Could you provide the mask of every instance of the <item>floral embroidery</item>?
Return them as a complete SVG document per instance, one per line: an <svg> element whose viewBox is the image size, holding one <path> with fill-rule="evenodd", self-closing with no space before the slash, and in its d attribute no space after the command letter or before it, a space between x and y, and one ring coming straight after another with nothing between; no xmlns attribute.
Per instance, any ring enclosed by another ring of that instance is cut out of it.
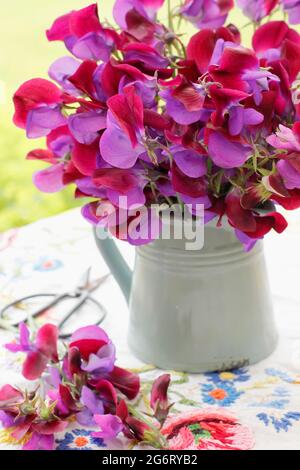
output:
<svg viewBox="0 0 300 470"><path fill-rule="evenodd" d="M56 270L62 267L63 265L62 261L58 259L50 259L46 257L42 257L34 266L33 268L35 271L46 272Z"/></svg>
<svg viewBox="0 0 300 470"><path fill-rule="evenodd" d="M201 388L202 397L204 402L213 405L225 406L226 407L231 405L245 392L236 390L236 388L232 385L225 383L211 383L203 384Z"/></svg>
<svg viewBox="0 0 300 470"><path fill-rule="evenodd" d="M96 438L92 437L92 431L88 431L84 429L75 429L66 433L63 438L55 441L59 444L56 448L56 450L92 450L93 447L106 447L106 445L103 440L104 439Z"/></svg>
<svg viewBox="0 0 300 470"><path fill-rule="evenodd" d="M269 426L269 424L273 425L273 426L277 432L283 431L288 432L289 428L293 426L293 422L295 421L299 421L300 419L300 413L298 412L288 412L284 414L281 416L276 416L273 414L268 414L263 412L256 415L266 426Z"/></svg>
<svg viewBox="0 0 300 470"><path fill-rule="evenodd" d="M265 371L265 373L269 376L277 377L286 382L290 383L294 383L295 381L292 377L285 372L282 371L274 368L267 368Z"/></svg>
<svg viewBox="0 0 300 470"><path fill-rule="evenodd" d="M254 443L253 437L250 429L245 426L240 424L236 418L224 410L220 410L212 408L208 408L203 410L196 410L191 412L187 412L168 418L162 430L168 441L171 450L248 450L253 447Z"/></svg>
<svg viewBox="0 0 300 470"><path fill-rule="evenodd" d="M244 368L240 368L238 369L234 369L230 371L219 372L215 372L204 374L209 378L207 379L215 383L224 382L229 382L233 384L233 383L238 382L244 382L249 380L250 379L250 375L246 369Z"/></svg>

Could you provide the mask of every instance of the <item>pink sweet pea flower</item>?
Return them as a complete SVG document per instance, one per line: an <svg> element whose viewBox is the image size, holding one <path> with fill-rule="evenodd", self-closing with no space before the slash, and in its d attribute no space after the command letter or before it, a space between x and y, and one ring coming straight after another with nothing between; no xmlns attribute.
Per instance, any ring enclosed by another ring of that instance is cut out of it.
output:
<svg viewBox="0 0 300 470"><path fill-rule="evenodd" d="M97 414L94 416L94 420L101 430L92 433L93 437L100 438L105 440L109 440L113 439L118 436L118 435L123 429L123 424L121 420L118 416L110 414L102 415Z"/></svg>
<svg viewBox="0 0 300 470"><path fill-rule="evenodd" d="M240 166L244 164L250 156L252 152L252 148L247 144L244 143L239 140L234 140L224 133L216 130L212 130L209 134L208 139L208 151L211 158L214 163L221 168L235 168Z"/></svg>
<svg viewBox="0 0 300 470"><path fill-rule="evenodd" d="M288 19L290 24L299 24L300 22L300 1L298 0L281 0L281 2L283 9L288 15Z"/></svg>
<svg viewBox="0 0 300 470"><path fill-rule="evenodd" d="M21 323L19 329L19 343L10 343L5 345L6 349L12 352L22 352L26 353L26 359L23 365L22 373L25 378L29 380L34 380L40 377L45 370L49 362L58 362L58 357L57 348L58 332L57 327L51 324L47 324L41 327L37 332L35 341L31 342L29 337L30 333L27 327L24 323Z"/></svg>
<svg viewBox="0 0 300 470"><path fill-rule="evenodd" d="M51 128L55 128L58 117L56 113L57 107L58 104L62 103L62 94L61 90L48 80L37 78L28 81L21 85L14 95L13 100L15 108L15 113L13 118L14 122L17 126L25 129L27 125L28 115L41 107L43 112L47 112L51 114L51 110L55 112L52 118ZM45 133L39 135L47 135L50 128L45 127Z"/></svg>
<svg viewBox="0 0 300 470"><path fill-rule="evenodd" d="M133 167L139 157L145 150L143 143L144 133L143 114L144 108L141 98L135 92L134 87L129 86L123 89L124 94L111 97L107 102L109 110L107 118L107 128L104 132L100 140L100 151L103 159L112 166L124 169Z"/></svg>
<svg viewBox="0 0 300 470"><path fill-rule="evenodd" d="M166 111L174 120L176 122L183 125L188 125L200 120L204 114L203 106L205 98L203 88L199 85L187 82L183 76L178 75L176 78L170 81L161 82L161 85L165 87L160 93L160 97L166 101Z"/></svg>
<svg viewBox="0 0 300 470"><path fill-rule="evenodd" d="M269 144L278 149L282 149L290 151L300 152L300 123L296 122L291 129L281 124L280 123L279 128L276 133L269 136L266 140Z"/></svg>
<svg viewBox="0 0 300 470"><path fill-rule="evenodd" d="M122 29L126 29L127 25L126 19L127 15L131 10L135 10L142 16L150 20L154 20L158 11L162 6L165 0L116 0L114 6L113 11L114 19L119 25Z"/></svg>
<svg viewBox="0 0 300 470"><path fill-rule="evenodd" d="M242 10L245 15L253 21L257 23L261 21L265 17L269 15L279 3L279 0L237 0L237 4Z"/></svg>
<svg viewBox="0 0 300 470"><path fill-rule="evenodd" d="M233 0L185 0L184 5L180 8L180 12L182 16L193 23L197 27L202 29L207 28L217 28L223 25L227 18L229 11L233 8L234 4Z"/></svg>
<svg viewBox="0 0 300 470"><path fill-rule="evenodd" d="M172 405L169 404L168 395L168 390L170 383L171 378L170 374L163 374L157 378L154 382L152 386L151 393L150 405L153 411L154 411L154 415L159 422L163 424L167 417L170 409Z"/></svg>
<svg viewBox="0 0 300 470"><path fill-rule="evenodd" d="M46 33L49 41L63 41L68 49L77 57L81 59L108 60L118 40L118 36L116 32L107 28L103 28L99 20L98 13L97 4L92 4L78 11L73 11L55 20L52 26Z"/></svg>

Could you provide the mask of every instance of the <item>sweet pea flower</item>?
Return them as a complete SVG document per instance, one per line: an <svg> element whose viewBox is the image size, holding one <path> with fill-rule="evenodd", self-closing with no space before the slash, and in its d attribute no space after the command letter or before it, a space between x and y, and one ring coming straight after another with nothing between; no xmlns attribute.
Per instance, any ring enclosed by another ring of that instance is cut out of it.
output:
<svg viewBox="0 0 300 470"><path fill-rule="evenodd" d="M269 144L276 148L285 150L290 151L300 152L300 123L298 122L293 125L292 129L280 124L277 132L271 135L266 139Z"/></svg>
<svg viewBox="0 0 300 470"><path fill-rule="evenodd" d="M279 60L279 66L284 70L287 75L290 86L295 79L296 79L299 72L300 50L300 35L296 31L292 29L283 21L270 21L257 29L253 36L252 41L253 48L258 57L266 59L267 63L274 64Z"/></svg>
<svg viewBox="0 0 300 470"><path fill-rule="evenodd" d="M107 61L115 47L115 43L119 40L116 32L107 28L103 28L99 20L98 13L97 4L92 4L78 11L73 11L56 19L51 27L46 33L49 41L64 41L67 48L72 54L81 59L90 59Z"/></svg>
<svg viewBox="0 0 300 470"><path fill-rule="evenodd" d="M241 106L232 106L229 111L229 131L230 135L235 136L241 135L246 128L250 128L247 126L256 126L264 121L264 116L253 108L245 108Z"/></svg>
<svg viewBox="0 0 300 470"><path fill-rule="evenodd" d="M99 136L99 131L106 128L106 111L102 110L97 111L79 112L69 117L68 122L69 129L74 138L80 143L85 145L89 145L93 143Z"/></svg>
<svg viewBox="0 0 300 470"><path fill-rule="evenodd" d="M227 18L229 12L234 6L233 0L185 0L185 2L180 9L182 16L193 23L197 27L202 29L207 28L217 28L223 25Z"/></svg>
<svg viewBox="0 0 300 470"><path fill-rule="evenodd" d="M283 9L288 15L288 19L290 24L299 24L300 22L300 1L298 0L281 0L281 2Z"/></svg>
<svg viewBox="0 0 300 470"><path fill-rule="evenodd" d="M21 85L14 95L13 100L15 108L15 113L13 118L14 122L17 126L27 130L27 134L33 132L32 138L35 132L34 126L39 127L39 118L41 118L41 129L38 128L38 133L37 137L48 134L51 130L61 123L63 119L59 112L59 106L62 102L63 98L61 90L52 83L44 79L37 78L28 81ZM47 128L47 114L50 121ZM29 127L27 123L29 115ZM38 114L34 115L34 110Z"/></svg>
<svg viewBox="0 0 300 470"><path fill-rule="evenodd" d="M290 189L300 188L300 153L290 153L287 157L280 159L276 166L279 173L283 179L285 188Z"/></svg>
<svg viewBox="0 0 300 470"><path fill-rule="evenodd" d="M70 82L68 78L75 74L80 65L80 62L72 57L68 56L64 56L56 60L50 67L48 71L49 77L55 81L67 92L73 95L78 93L78 91Z"/></svg>
<svg viewBox="0 0 300 470"><path fill-rule="evenodd" d="M114 5L113 12L114 18L116 22L122 29L126 29L127 25L126 19L127 15L131 10L135 10L143 17L150 20L154 20L158 11L162 6L165 0L116 0Z"/></svg>
<svg viewBox="0 0 300 470"><path fill-rule="evenodd" d="M150 405L153 411L154 411L154 415L159 422L163 424L167 417L170 409L172 405L169 404L168 395L168 389L170 384L171 378L170 374L163 374L155 380L152 386L151 393Z"/></svg>
<svg viewBox="0 0 300 470"><path fill-rule="evenodd" d="M103 415L96 414L94 417L95 422L99 426L100 430L92 433L93 437L100 438L106 440L111 440L118 436L118 435L123 429L123 424L121 420L118 416L110 414Z"/></svg>
<svg viewBox="0 0 300 470"><path fill-rule="evenodd" d="M208 151L211 158L214 163L221 168L229 169L238 167L244 164L248 159L252 153L252 149L249 145L242 142L238 140L236 141L230 138L229 136L222 132L213 130L209 133L208 142Z"/></svg>
<svg viewBox="0 0 300 470"><path fill-rule="evenodd" d="M24 352L26 355L26 359L23 365L22 373L25 378L29 380L34 380L40 377L45 370L49 362L58 362L58 356L57 350L58 330L54 325L48 324L44 325L37 331L34 343L30 341L30 333L25 323L21 323L19 329L19 342L13 343L9 343L5 345L6 349L14 353L19 352Z"/></svg>
<svg viewBox="0 0 300 470"><path fill-rule="evenodd" d="M91 426L95 425L94 415L102 415L104 412L104 408L102 400L96 396L96 395L88 386L83 386L82 390L81 395L80 401L83 406L83 408L80 412L76 414L76 419L78 423L84 426Z"/></svg>
<svg viewBox="0 0 300 470"><path fill-rule="evenodd" d="M108 168L106 169L102 169L96 170L93 177L93 181L95 185L106 189L106 196L114 205L124 209L130 209L137 208L144 205L146 201L146 198L143 190L147 183L147 181L141 170L123 170L115 168Z"/></svg>
<svg viewBox="0 0 300 470"><path fill-rule="evenodd" d="M200 85L189 83L183 77L178 75L174 80L161 82L161 85L165 87L160 93L160 97L166 101L166 110L169 116L170 116L179 124L188 125L200 120L204 114L203 107L205 98L203 90Z"/></svg>
<svg viewBox="0 0 300 470"><path fill-rule="evenodd" d="M107 129L104 132L100 140L100 151L103 158L110 165L124 169L133 167L139 157L145 150L143 142L145 131L143 121L143 104L141 99L135 92L133 86L128 86L123 90L124 94L111 97L108 101Z"/></svg>
<svg viewBox="0 0 300 470"><path fill-rule="evenodd" d="M242 10L244 15L247 16L251 20L257 23L270 14L278 4L280 0L237 0L237 4Z"/></svg>

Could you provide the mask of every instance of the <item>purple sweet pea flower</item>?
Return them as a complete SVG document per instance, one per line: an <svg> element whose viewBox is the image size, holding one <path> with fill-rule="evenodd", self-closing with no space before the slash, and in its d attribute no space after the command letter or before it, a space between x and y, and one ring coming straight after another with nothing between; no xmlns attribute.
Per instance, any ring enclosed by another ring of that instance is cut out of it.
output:
<svg viewBox="0 0 300 470"><path fill-rule="evenodd" d="M208 149L209 154L214 163L221 168L234 168L243 165L250 156L252 151L251 147L242 143L230 140L227 136L222 133L218 131L212 131L209 136L209 140Z"/></svg>
<svg viewBox="0 0 300 470"><path fill-rule="evenodd" d="M101 399L99 399L96 395L91 389L86 386L83 386L81 394L80 402L85 407L75 416L78 423L84 426L94 426L95 424L94 415L102 415L104 412L104 407Z"/></svg>
<svg viewBox="0 0 300 470"><path fill-rule="evenodd" d="M64 125L67 121L65 116L62 115L60 106L58 105L49 106L43 105L30 111L29 111L26 122L26 133L28 138L37 138L45 136L49 134L52 130Z"/></svg>
<svg viewBox="0 0 300 470"><path fill-rule="evenodd" d="M130 10L134 9L141 15L150 20L155 20L157 12L160 9L164 2L164 0L116 0L113 10L113 15L116 22L122 29L127 29L126 16Z"/></svg>
<svg viewBox="0 0 300 470"><path fill-rule="evenodd" d="M75 183L80 191L85 194L92 197L97 198L105 199L106 197L106 189L100 188L96 186L93 182L91 177L85 177L79 179L75 181Z"/></svg>
<svg viewBox="0 0 300 470"><path fill-rule="evenodd" d="M69 82L68 78L74 74L77 70L81 63L72 57L68 56L64 56L56 60L50 67L48 73L49 77L51 78L61 85L64 90L69 93L74 95L78 95L78 90Z"/></svg>
<svg viewBox="0 0 300 470"><path fill-rule="evenodd" d="M245 16L246 16L251 20L255 22L259 22L265 17L269 15L278 3L278 0L237 0L237 4L242 10Z"/></svg>
<svg viewBox="0 0 300 470"><path fill-rule="evenodd" d="M133 167L140 155L145 152L145 148L142 143L138 142L134 148L128 136L120 126L110 111L108 111L107 118L107 127L100 140L100 151L103 159L112 166L118 167L124 169Z"/></svg>
<svg viewBox="0 0 300 470"><path fill-rule="evenodd" d="M172 95L172 91L169 89L165 89L160 92L160 97L166 101L166 110L167 114L173 118L178 124L187 125L191 124L198 121L202 119L205 113L205 109L200 109L193 111L186 108L183 102L178 99ZM199 91L200 95L202 93Z"/></svg>
<svg viewBox="0 0 300 470"><path fill-rule="evenodd" d="M169 60L165 57L160 54L155 48L146 44L140 43L130 43L124 47L124 59L127 63L132 64L140 63L148 69L156 71L158 69L163 69L169 66Z"/></svg>
<svg viewBox="0 0 300 470"><path fill-rule="evenodd" d="M277 168L279 172L283 179L285 187L288 189L291 189L300 188L300 175L299 166L298 164L298 168L293 166L289 161L288 158L286 159L281 159L277 164Z"/></svg>
<svg viewBox="0 0 300 470"><path fill-rule="evenodd" d="M206 159L204 156L193 150L184 148L179 145L177 145L170 148L170 150L177 165L182 172L188 176L193 178L197 178L205 175L207 170Z"/></svg>
<svg viewBox="0 0 300 470"><path fill-rule="evenodd" d="M142 100L145 108L150 109L156 108L157 104L156 102L157 90L158 92L157 82L156 78L148 78L143 82L138 80L133 82L129 77L125 76L120 80L119 89L119 93L122 93L124 88L130 84L134 87L136 93Z"/></svg>
<svg viewBox="0 0 300 470"><path fill-rule="evenodd" d="M285 12L288 14L289 23L294 25L296 24L300 24L300 0L281 0L281 3Z"/></svg>
<svg viewBox="0 0 300 470"><path fill-rule="evenodd" d="M110 57L115 45L113 39L106 34L105 35L105 30L101 32L91 32L76 40L72 39L66 42L67 47L72 53L76 57L83 60L89 59L98 61L99 60L106 62L108 61Z"/></svg>
<svg viewBox="0 0 300 470"><path fill-rule="evenodd" d="M241 231L237 229L235 229L235 234L236 236L243 245L244 249L244 251L248 252L252 250L252 249L256 244L259 239L256 239L248 237L246 234Z"/></svg>
<svg viewBox="0 0 300 470"><path fill-rule="evenodd" d="M55 139L50 141L48 145L49 145L49 147L52 151L57 157L64 158L66 155L70 154L74 146L74 141L71 135L65 134L66 135L61 135L59 136Z"/></svg>
<svg viewBox="0 0 300 470"><path fill-rule="evenodd" d="M95 353L91 353L86 364L82 366L82 370L94 375L94 376L98 376L104 373L111 372L114 366L116 358L116 352L115 347L111 341L109 343L101 347L95 355Z"/></svg>
<svg viewBox="0 0 300 470"><path fill-rule="evenodd" d="M250 108L245 108L241 106L232 106L229 111L229 131L232 136L236 136L241 134L246 126L250 126L257 125L263 122L264 116L260 113L254 109Z"/></svg>
<svg viewBox="0 0 300 470"><path fill-rule="evenodd" d="M64 163L60 163L49 166L45 169L39 171L33 174L33 182L38 189L43 192L48 193L54 193L60 191L64 186L63 179L64 167Z"/></svg>
<svg viewBox="0 0 300 470"><path fill-rule="evenodd" d="M27 442L22 448L24 450L41 450L48 451L53 450L54 446L55 439L53 434L40 434L36 432L34 432L31 437Z"/></svg>
<svg viewBox="0 0 300 470"><path fill-rule="evenodd" d="M269 136L266 140L269 144L278 149L282 149L292 151L300 152L300 143L299 132L294 132L293 129L287 127L283 125L279 124L279 129L276 133Z"/></svg>
<svg viewBox="0 0 300 470"><path fill-rule="evenodd" d="M58 336L58 331L57 327L51 324L44 324L37 332L36 337L34 342L30 341L30 334L26 325L22 321L19 326L19 335L18 342L16 342L5 344L5 348L13 353L20 352L26 353L26 358L23 364L22 375L29 380L34 380L40 377L45 370L49 361L57 362L58 360L57 344Z"/></svg>
<svg viewBox="0 0 300 470"><path fill-rule="evenodd" d="M78 142L87 145L89 145L93 143L99 135L98 132L101 130L106 128L106 111L102 111L98 112L94 111L89 111L87 112L77 113L69 117L68 122L69 129L71 133Z"/></svg>
<svg viewBox="0 0 300 470"><path fill-rule="evenodd" d="M93 437L100 438L106 440L110 440L115 438L123 429L123 424L121 420L118 416L110 414L104 415L94 415L94 419L96 423L100 428L100 431L94 432L92 434Z"/></svg>
<svg viewBox="0 0 300 470"><path fill-rule="evenodd" d="M191 22L197 27L201 29L206 28L217 28L221 26L225 23L228 13L233 6L233 2L230 0L186 0L183 6L181 7L180 12L187 20Z"/></svg>

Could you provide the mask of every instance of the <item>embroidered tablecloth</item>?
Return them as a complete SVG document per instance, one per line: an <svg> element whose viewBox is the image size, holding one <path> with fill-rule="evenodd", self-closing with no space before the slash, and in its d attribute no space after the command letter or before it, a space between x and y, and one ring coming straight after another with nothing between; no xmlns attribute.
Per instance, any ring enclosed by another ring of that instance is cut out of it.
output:
<svg viewBox="0 0 300 470"><path fill-rule="evenodd" d="M300 254L299 250L300 230L300 218L297 222L297 214L288 214L290 226L283 235L270 235L265 243L265 248L274 300L275 312L280 334L280 340L276 351L267 359L256 365L226 372L195 375L172 373L171 399L174 403L174 414L200 409L205 413L214 412L233 415L241 425L241 443L245 427L253 433L253 449L300 449ZM95 246L90 226L82 219L77 209L0 235L0 307L16 298L26 294L64 290L73 287L88 266L92 266L92 274L96 277L109 271ZM126 345L127 307L120 291L114 280L110 278L94 295L105 305L108 315L103 325L117 347L118 365L139 370L143 386L143 397L147 396L152 382L161 372L150 366L143 364L132 356ZM57 436L56 449L129 449L129 442L122 438L109 442L93 438L91 434L92 430L84 429L78 425L73 425L61 435ZM0 386L9 383L13 385L19 385L22 356L14 355L0 348ZM120 243L121 250L132 266L134 255L133 248L124 243ZM14 448L4 432L0 430L0 449ZM0 329L0 345L12 340L12 333ZM141 399L139 406L147 406L146 400Z"/></svg>

